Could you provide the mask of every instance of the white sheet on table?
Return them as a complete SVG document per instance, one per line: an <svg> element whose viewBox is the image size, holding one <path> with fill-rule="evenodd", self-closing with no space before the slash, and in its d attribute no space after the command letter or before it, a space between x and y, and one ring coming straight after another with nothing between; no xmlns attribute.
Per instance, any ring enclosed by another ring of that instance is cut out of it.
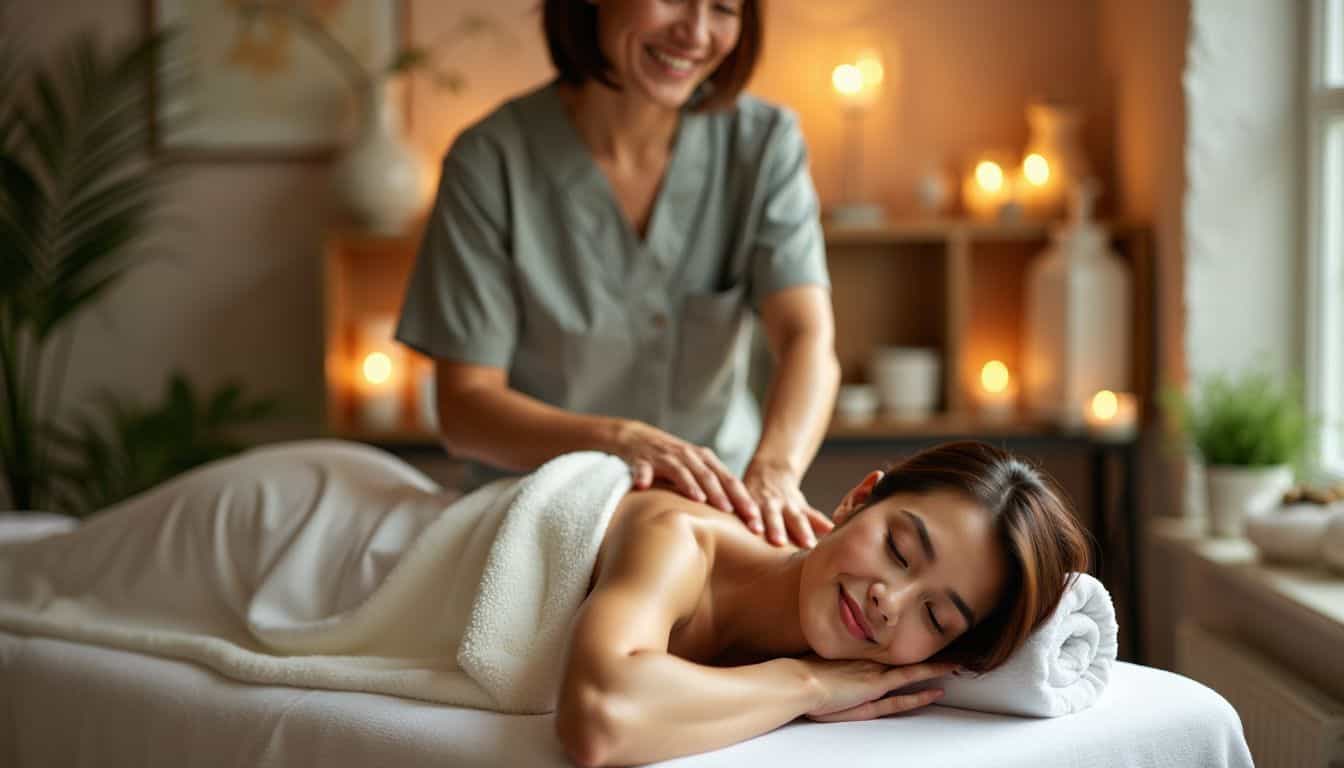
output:
<svg viewBox="0 0 1344 768"><path fill-rule="evenodd" d="M0 633L0 764L16 768L109 765L221 767L315 765L338 768L374 765L538 768L568 765L553 738L551 715L506 715L370 694L239 684L197 665L94 646ZM1116 663L1110 685L1097 705L1080 713L1053 719L1032 719L937 707L909 716L853 724L794 723L772 733L720 751L667 762L678 768L757 765L786 768L838 765L856 768L908 765L1085 768L1247 768L1252 765L1235 711L1216 693L1188 679L1152 668Z"/></svg>

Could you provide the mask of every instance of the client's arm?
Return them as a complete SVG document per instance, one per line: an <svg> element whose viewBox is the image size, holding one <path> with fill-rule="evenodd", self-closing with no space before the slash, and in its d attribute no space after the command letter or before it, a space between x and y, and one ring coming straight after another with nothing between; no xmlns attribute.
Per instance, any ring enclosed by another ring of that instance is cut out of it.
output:
<svg viewBox="0 0 1344 768"><path fill-rule="evenodd" d="M795 659L777 659L745 667L717 668L691 663L667 653L672 625L692 612L708 577L706 560L689 521L673 511L645 513L622 520L608 565L576 618L557 713L557 732L570 758L585 766L649 762L719 748L771 730L812 709L821 697L803 662Z"/></svg>
<svg viewBox="0 0 1344 768"><path fill-rule="evenodd" d="M924 664L893 668L873 662L783 658L750 665L724 668L701 665L669 654L669 635L676 624L692 614L708 580L708 562L691 520L675 511L640 511L619 521L610 533L610 561L600 568L597 584L576 617L556 718L557 733L571 759L585 766L643 763L712 750L765 733L806 714L837 719L863 719L929 704L935 694L924 693L880 699L887 691L949 671L947 665Z"/></svg>

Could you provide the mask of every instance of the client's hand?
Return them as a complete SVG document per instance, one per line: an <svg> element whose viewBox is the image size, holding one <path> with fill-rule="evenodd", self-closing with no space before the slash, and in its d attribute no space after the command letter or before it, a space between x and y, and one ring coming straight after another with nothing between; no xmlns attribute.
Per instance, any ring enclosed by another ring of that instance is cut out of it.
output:
<svg viewBox="0 0 1344 768"><path fill-rule="evenodd" d="M754 460L745 473L744 481L747 489L762 511L767 540L776 545L783 545L790 539L799 547L810 548L816 545L818 535L828 533L834 526L830 519L809 504L799 488L799 478L788 467Z"/></svg>
<svg viewBox="0 0 1344 768"><path fill-rule="evenodd" d="M959 665L945 662L930 662L894 667L866 660L826 660L812 655L802 658L822 690L823 703L806 714L809 719L821 722L830 722L872 719L918 708L936 701L942 694L941 688L883 698L887 693L918 682L950 674Z"/></svg>
<svg viewBox="0 0 1344 768"><path fill-rule="evenodd" d="M628 421L623 424L619 432L617 453L631 468L634 490L645 490L657 483L700 503L706 503L725 512L735 512L750 529L759 534L764 530L759 509L744 485L720 460L710 448L694 445L655 427L638 421Z"/></svg>

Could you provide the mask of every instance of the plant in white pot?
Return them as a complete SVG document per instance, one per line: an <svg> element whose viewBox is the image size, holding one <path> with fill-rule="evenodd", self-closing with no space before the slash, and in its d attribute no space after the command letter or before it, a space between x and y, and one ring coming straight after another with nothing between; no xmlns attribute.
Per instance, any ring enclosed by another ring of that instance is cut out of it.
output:
<svg viewBox="0 0 1344 768"><path fill-rule="evenodd" d="M1167 396L1175 411L1182 430L1196 448L1204 465L1210 533L1221 538L1243 536L1247 517L1277 508L1283 493L1292 486L1295 469L1305 455L1311 426L1294 383L1281 383L1265 372L1250 372L1238 376L1214 375L1201 384L1195 397L1172 392Z"/></svg>

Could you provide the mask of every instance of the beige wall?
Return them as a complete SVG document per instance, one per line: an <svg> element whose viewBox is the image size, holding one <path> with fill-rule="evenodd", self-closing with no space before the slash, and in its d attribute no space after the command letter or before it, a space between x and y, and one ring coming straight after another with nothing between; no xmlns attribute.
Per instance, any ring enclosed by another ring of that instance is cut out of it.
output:
<svg viewBox="0 0 1344 768"><path fill-rule="evenodd" d="M1099 30L1099 26L1128 29L1135 23L1118 0L834 0L775 0L770 8L766 57L753 91L797 108L814 157L814 174L824 201L835 198L839 186L840 119L827 90L829 71L851 45L879 46L890 59L893 85L865 125L870 190L895 213L910 210L914 177L929 161L957 165L979 146L1020 148L1027 135L1022 109L1031 98L1052 97L1080 102L1090 113L1089 141L1098 170L1109 172L1112 124L1119 133L1118 158L1137 164L1120 179L1131 209L1168 216L1167 181L1159 181L1152 163L1167 163L1166 113L1127 112L1117 124L1110 120L1116 96L1125 110L1141 110L1149 100L1147 89L1174 89L1178 73L1169 66L1183 38L1178 29L1162 26L1180 18L1161 0L1144 0L1155 28L1142 34ZM169 257L141 269L80 326L71 385L75 394L110 385L129 391L157 390L167 370L179 365L204 383L239 376L260 389L290 391L314 406L287 434L314 432L321 389L319 248L331 207L328 166L321 163L183 163L171 203L175 222L157 244ZM515 44L505 47L478 40L452 53L471 81L468 91L453 98L419 81L413 89L413 139L428 155L437 156L459 130L504 98L547 79L550 67L540 42L534 0L415 0L411 5L415 41L432 43L466 10L484 11L515 30ZM143 0L14 0L15 29L36 49L90 24L109 34L128 34L142 24ZM1165 48L1155 51L1132 45L1120 57L1128 74L1114 90L1102 49L1133 40ZM1161 75L1168 82L1143 86L1148 78Z"/></svg>

